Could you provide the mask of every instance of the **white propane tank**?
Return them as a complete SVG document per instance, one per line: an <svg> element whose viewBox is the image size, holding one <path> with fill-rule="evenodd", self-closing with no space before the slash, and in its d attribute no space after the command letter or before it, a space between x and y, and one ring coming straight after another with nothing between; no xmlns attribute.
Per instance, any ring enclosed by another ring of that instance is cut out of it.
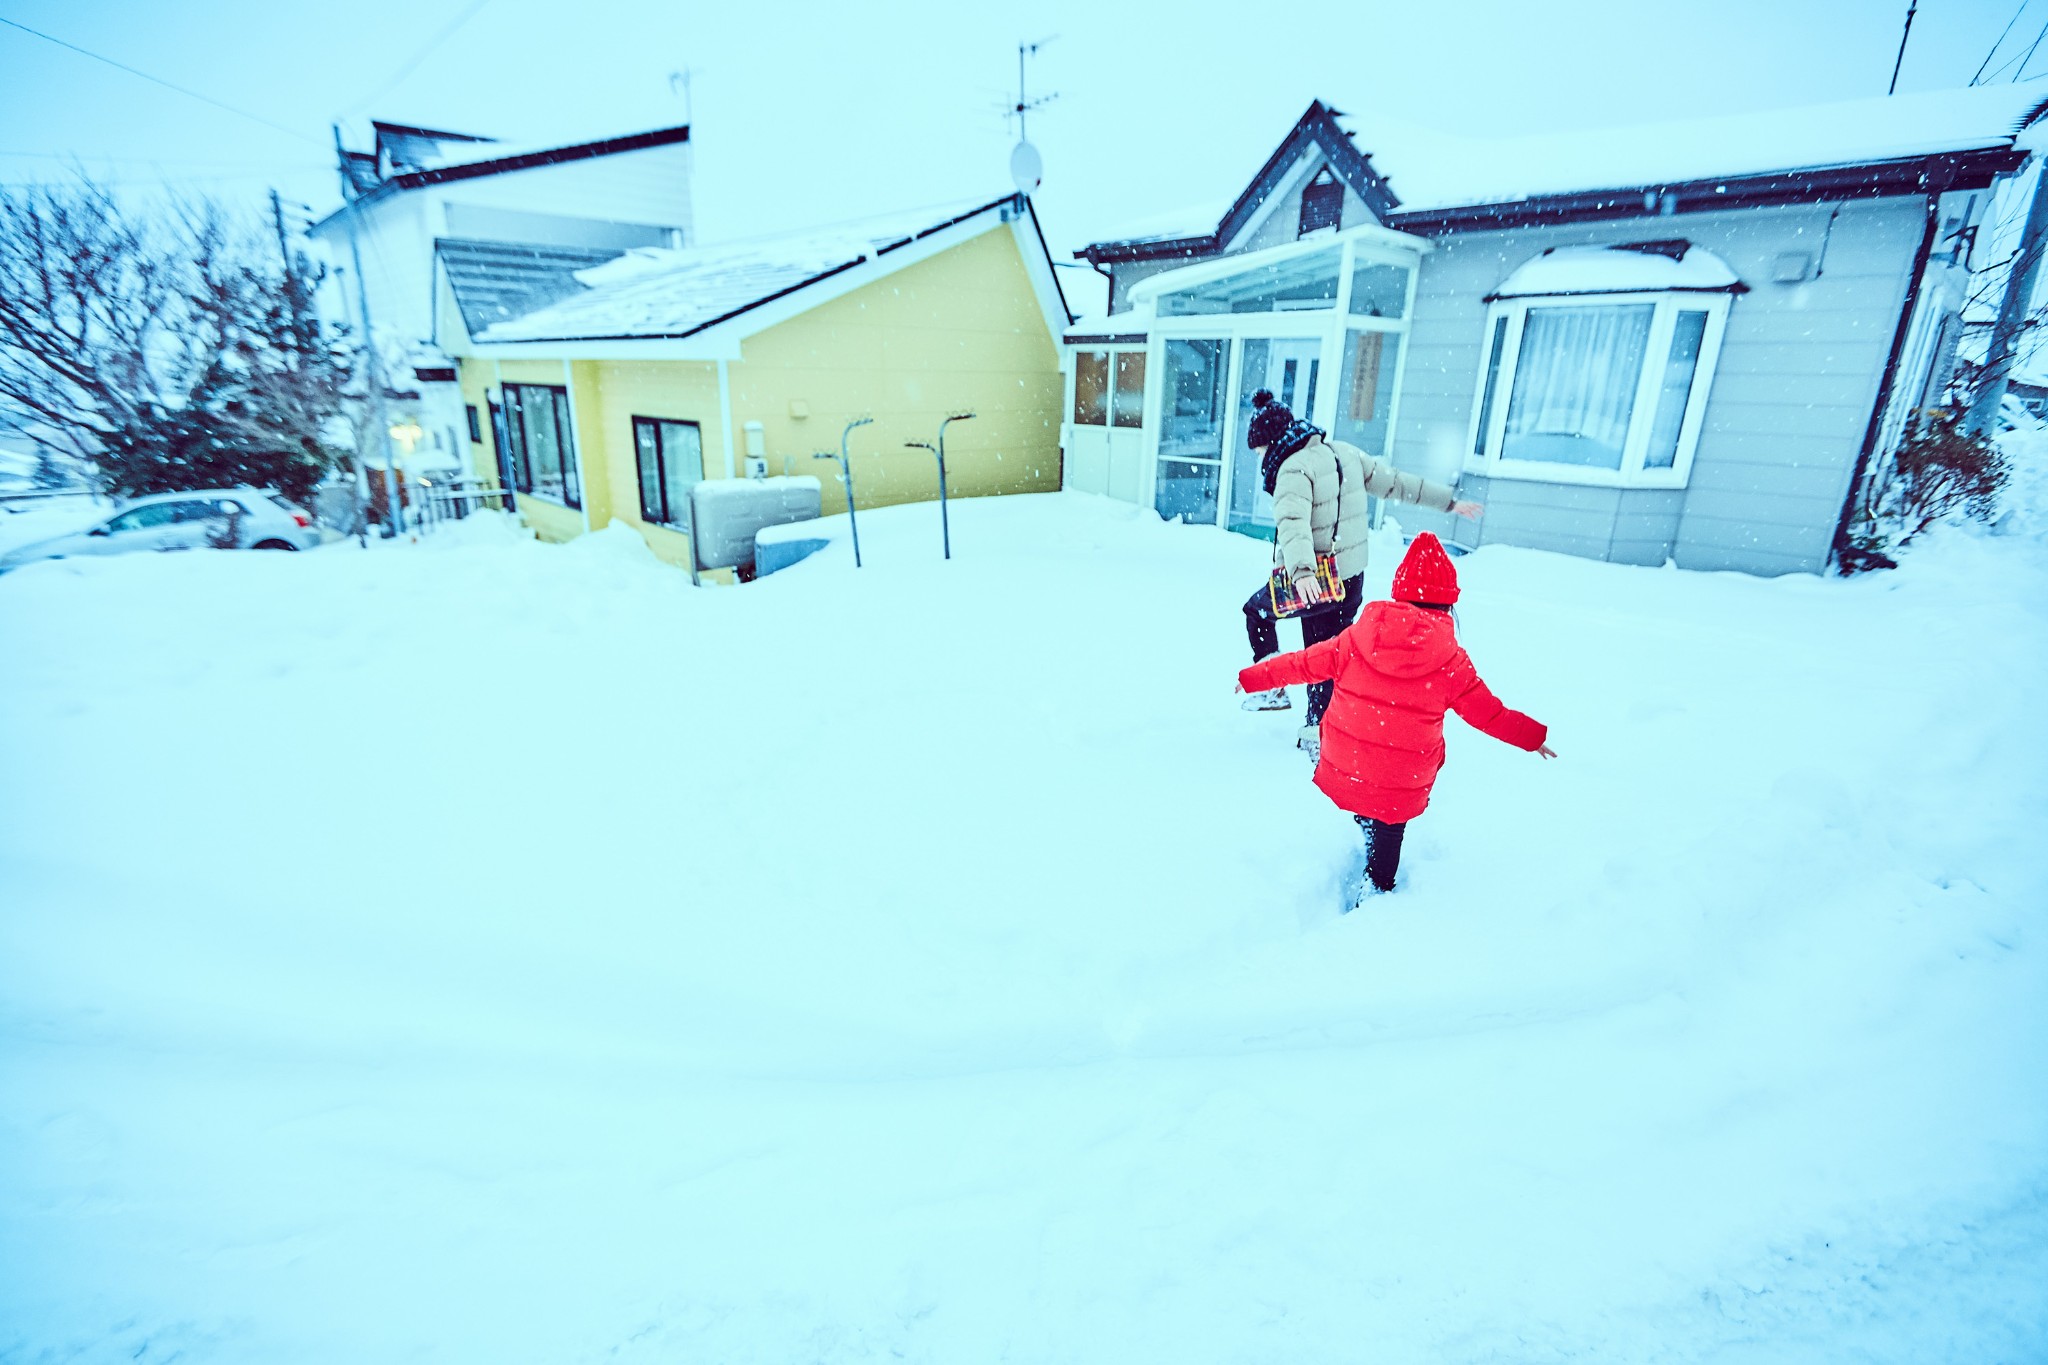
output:
<svg viewBox="0 0 2048 1365"><path fill-rule="evenodd" d="M761 479L766 477L767 469L765 449L765 425L757 420L750 420L743 424L746 476L751 479Z"/></svg>

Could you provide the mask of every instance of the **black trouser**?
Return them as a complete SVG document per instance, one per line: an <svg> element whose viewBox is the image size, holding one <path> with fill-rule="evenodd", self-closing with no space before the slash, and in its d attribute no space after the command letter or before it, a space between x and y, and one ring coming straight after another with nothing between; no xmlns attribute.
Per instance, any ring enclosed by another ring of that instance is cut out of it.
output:
<svg viewBox="0 0 2048 1365"><path fill-rule="evenodd" d="M1305 648L1336 636L1355 621L1362 604L1362 578L1361 574L1344 581L1345 595L1340 601L1312 608L1292 618L1300 622ZM1276 624L1269 588L1263 585L1244 605L1249 642L1255 663L1279 651ZM1333 683L1326 681L1310 684L1307 725L1318 725L1331 697Z"/></svg>
<svg viewBox="0 0 2048 1365"><path fill-rule="evenodd" d="M1364 816L1354 816L1364 833L1367 845L1367 875L1374 886L1383 893L1393 890L1407 823L1391 823Z"/></svg>

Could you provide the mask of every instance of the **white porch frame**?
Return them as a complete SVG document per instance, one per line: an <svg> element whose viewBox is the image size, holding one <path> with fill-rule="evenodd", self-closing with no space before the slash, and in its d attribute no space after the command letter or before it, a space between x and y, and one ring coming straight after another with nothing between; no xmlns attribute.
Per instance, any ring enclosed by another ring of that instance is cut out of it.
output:
<svg viewBox="0 0 2048 1365"><path fill-rule="evenodd" d="M1128 321L1116 320L1117 330L1146 333L1145 444L1138 497L1144 506L1156 506L1166 343L1171 340L1210 339L1226 341L1224 396L1225 429L1219 469L1218 526L1231 523L1230 495L1243 451L1236 419L1242 399L1242 343L1248 339L1310 339L1320 341L1324 375L1309 420L1326 429L1333 427L1348 334L1354 331L1379 331L1403 336L1393 375L1386 450L1374 454L1391 455L1410 349L1405 340L1412 323L1422 257L1434 248L1427 240L1371 223L1333 233L1323 232L1277 247L1213 259L1150 277L1132 288L1133 311ZM1258 313L1229 313L1160 317L1156 311L1159 296L1334 249L1338 251L1338 292L1331 308ZM1400 318L1352 317L1350 311L1353 277L1359 264L1397 265L1408 271L1406 297ZM1069 351L1095 347L1076 343Z"/></svg>

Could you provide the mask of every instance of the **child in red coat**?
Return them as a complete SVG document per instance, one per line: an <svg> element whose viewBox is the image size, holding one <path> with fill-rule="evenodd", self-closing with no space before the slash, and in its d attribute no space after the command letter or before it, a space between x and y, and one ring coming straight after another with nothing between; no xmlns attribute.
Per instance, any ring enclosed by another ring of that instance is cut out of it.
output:
<svg viewBox="0 0 2048 1365"><path fill-rule="evenodd" d="M1460 595L1454 566L1435 535L1425 532L1417 536L1392 579L1391 600L1369 603L1354 624L1336 637L1300 651L1272 656L1239 672L1239 687L1247 692L1334 679L1334 694L1322 721L1322 739L1314 782L1337 806L1353 814L1367 835L1369 883L1382 893L1393 889L1406 823L1422 813L1444 759L1443 716L1449 709L1473 726L1511 745L1552 758L1545 725L1506 707L1487 688L1456 638L1451 608Z"/></svg>

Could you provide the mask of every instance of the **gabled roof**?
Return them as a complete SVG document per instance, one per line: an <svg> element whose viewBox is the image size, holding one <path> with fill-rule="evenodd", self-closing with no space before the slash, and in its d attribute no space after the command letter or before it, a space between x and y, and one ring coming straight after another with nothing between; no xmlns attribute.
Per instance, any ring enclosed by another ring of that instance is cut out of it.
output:
<svg viewBox="0 0 2048 1365"><path fill-rule="evenodd" d="M413 135L413 140L403 143L420 162L414 169L380 177L378 154L343 152L343 172L357 202L423 187L521 171L689 142L689 125L676 126L564 145L511 146L488 139L416 129L398 129L400 135ZM438 138L479 144L452 155L435 145L430 152L424 147ZM345 205L313 226L319 228L345 210ZM380 152L385 148L380 131Z"/></svg>
<svg viewBox="0 0 2048 1365"><path fill-rule="evenodd" d="M575 290L560 300L519 317L471 332L476 343L648 340L686 338L1016 202L1016 195L1006 195L934 219L932 213L807 234L690 248L638 248L574 273Z"/></svg>
<svg viewBox="0 0 2048 1365"><path fill-rule="evenodd" d="M566 246L439 238L434 245L469 335L474 336L499 323L521 317L586 289L575 276L620 255L615 248Z"/></svg>
<svg viewBox="0 0 2048 1365"><path fill-rule="evenodd" d="M415 168L426 165L440 154L444 143L489 143L494 139L473 135L372 120L372 126L375 138L374 161L394 167Z"/></svg>
<svg viewBox="0 0 2048 1365"><path fill-rule="evenodd" d="M1910 94L1783 110L1538 136L1480 139L1445 134L1381 115L1350 117L1316 100L1212 230L1099 242L1077 254L1091 261L1208 255L1223 251L1310 148L1320 149L1335 172L1387 226L1422 232L1576 217L1618 217L1703 207L1740 200L1775 202L1892 193L1981 184L2025 159L2015 140L2048 108L2048 77L2022 83Z"/></svg>
<svg viewBox="0 0 2048 1365"><path fill-rule="evenodd" d="M429 167L389 177L385 185L402 190L525 170L687 142L691 133L688 124L568 145L509 151L501 144L489 144L473 160L438 156Z"/></svg>

